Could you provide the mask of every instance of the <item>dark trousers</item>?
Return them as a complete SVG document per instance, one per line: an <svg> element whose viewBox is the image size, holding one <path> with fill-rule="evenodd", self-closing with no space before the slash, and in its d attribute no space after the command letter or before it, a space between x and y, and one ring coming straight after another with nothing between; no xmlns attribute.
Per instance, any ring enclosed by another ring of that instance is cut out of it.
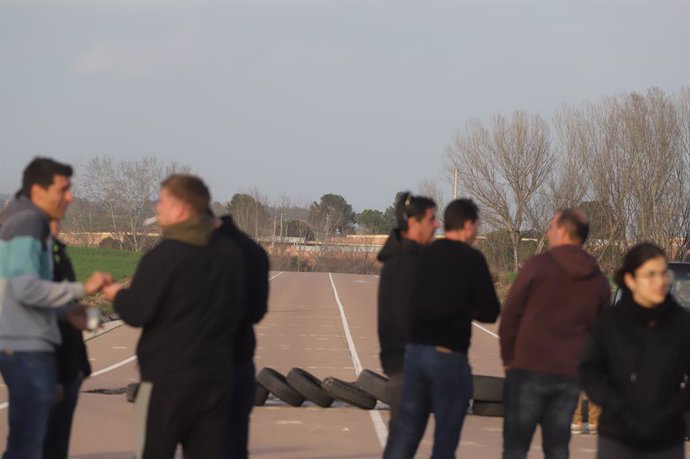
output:
<svg viewBox="0 0 690 459"><path fill-rule="evenodd" d="M385 388L386 394L390 402L389 407L390 410L389 415L389 431L393 431L399 417L399 409L402 396L403 372L391 373L386 375L389 379Z"/></svg>
<svg viewBox="0 0 690 459"><path fill-rule="evenodd" d="M1 351L0 356L0 371L7 387L9 399L9 430L7 438L7 445L2 459L41 459L45 434L47 428L50 411L56 396L56 366L54 352L23 352Z"/></svg>
<svg viewBox="0 0 690 459"><path fill-rule="evenodd" d="M190 383L159 383L141 382L135 404L135 438L136 458L141 459L173 459L178 443L182 445L185 459L214 459L223 457L223 439L226 432L231 395L231 380L220 382Z"/></svg>
<svg viewBox="0 0 690 459"><path fill-rule="evenodd" d="M68 453L71 430L74 412L78 401L79 392L82 382L82 378L80 377L69 383L62 384L63 396L61 400L55 402L51 410L46 434L44 442L43 455L43 459L67 459Z"/></svg>
<svg viewBox="0 0 690 459"><path fill-rule="evenodd" d="M395 429L391 431L384 453L385 459L413 459L424 432L432 409L435 420L434 442L431 459L454 459L467 409L473 392L471 371L466 355L458 352L439 351L435 346L414 344L408 344L406 348L403 385L399 419Z"/></svg>
<svg viewBox="0 0 690 459"><path fill-rule="evenodd" d="M546 459L567 459L569 455L569 445L571 434L571 422L578 398L579 390L576 377L542 373L511 368L507 373L504 385L504 409L505 413L503 434L504 440L503 459L525 459L537 426L541 424L543 452Z"/></svg>
<svg viewBox="0 0 690 459"><path fill-rule="evenodd" d="M227 437L229 441L227 458L238 459L244 459L248 458L248 442L250 415L254 405L256 389L255 372L254 362L250 360L245 362L235 362L233 379L232 384L232 397L230 405L230 409L229 430L227 430Z"/></svg>
<svg viewBox="0 0 690 459"><path fill-rule="evenodd" d="M683 459L685 456L685 446L681 443L674 447L658 451L650 452L640 452L623 444L599 435L598 440L597 459L609 459L613 458L618 459Z"/></svg>

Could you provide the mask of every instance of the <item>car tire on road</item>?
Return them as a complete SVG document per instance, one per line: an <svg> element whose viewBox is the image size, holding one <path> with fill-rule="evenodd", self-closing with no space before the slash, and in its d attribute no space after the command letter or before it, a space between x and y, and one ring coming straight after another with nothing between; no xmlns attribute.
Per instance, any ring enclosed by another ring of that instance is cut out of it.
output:
<svg viewBox="0 0 690 459"><path fill-rule="evenodd" d="M308 400L321 407L326 408L330 407L335 399L321 388L321 380L303 369L297 368L292 368L287 376L287 382L298 392Z"/></svg>
<svg viewBox="0 0 690 459"><path fill-rule="evenodd" d="M382 402L390 405L386 392L386 387L388 383L388 378L378 374L370 370L366 369L360 373L354 385L359 388L369 395Z"/></svg>
<svg viewBox="0 0 690 459"><path fill-rule="evenodd" d="M367 410L372 409L376 406L376 399L372 397L362 390L353 384L338 379L333 377L326 377L322 383L322 386L325 391L332 396L337 399L359 408Z"/></svg>
<svg viewBox="0 0 690 459"><path fill-rule="evenodd" d="M265 404L269 394L269 391L264 387L257 380L256 387L254 406L262 406Z"/></svg>
<svg viewBox="0 0 690 459"><path fill-rule="evenodd" d="M263 387L267 389L277 397L288 404L294 406L301 406L304 401L304 397L302 395L289 385L284 375L271 368L265 367L257 374L256 379Z"/></svg>
<svg viewBox="0 0 690 459"><path fill-rule="evenodd" d="M473 375L473 399L482 402L488 402L503 403L503 390L505 378L501 377L478 375Z"/></svg>
<svg viewBox="0 0 690 459"><path fill-rule="evenodd" d="M472 414L479 416L498 417L504 417L504 407L503 403L489 402L474 401L472 405Z"/></svg>

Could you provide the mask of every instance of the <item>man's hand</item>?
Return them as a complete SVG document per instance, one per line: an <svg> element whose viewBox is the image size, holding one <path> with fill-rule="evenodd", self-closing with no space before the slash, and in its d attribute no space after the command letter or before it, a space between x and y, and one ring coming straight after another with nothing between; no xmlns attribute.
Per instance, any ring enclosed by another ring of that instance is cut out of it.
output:
<svg viewBox="0 0 690 459"><path fill-rule="evenodd" d="M85 331L87 327L86 310L88 306L78 303L71 307L67 312L65 318L72 326L81 331Z"/></svg>
<svg viewBox="0 0 690 459"><path fill-rule="evenodd" d="M87 295L95 293L99 291L104 287L109 285L113 282L112 280L112 276L108 273L96 271L92 273L90 277L84 282L84 290Z"/></svg>
<svg viewBox="0 0 690 459"><path fill-rule="evenodd" d="M121 283L113 283L101 289L103 293L109 301L114 301L115 297L119 291L123 288L125 288L125 285Z"/></svg>

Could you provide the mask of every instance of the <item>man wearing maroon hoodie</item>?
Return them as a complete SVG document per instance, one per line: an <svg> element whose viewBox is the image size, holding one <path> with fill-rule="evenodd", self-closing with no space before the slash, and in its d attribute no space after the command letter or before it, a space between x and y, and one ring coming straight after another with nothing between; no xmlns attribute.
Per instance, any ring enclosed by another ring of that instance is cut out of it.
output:
<svg viewBox="0 0 690 459"><path fill-rule="evenodd" d="M586 215L579 209L564 209L552 218L547 234L550 251L533 257L526 262L512 285L505 302L499 332L501 343L501 355L506 372L504 395L504 440L503 459L526 458L537 423L542 426L542 448L546 459L569 458L570 425L579 394L577 370L588 330L599 311L609 303L610 287L595 259L581 248L590 232Z"/></svg>

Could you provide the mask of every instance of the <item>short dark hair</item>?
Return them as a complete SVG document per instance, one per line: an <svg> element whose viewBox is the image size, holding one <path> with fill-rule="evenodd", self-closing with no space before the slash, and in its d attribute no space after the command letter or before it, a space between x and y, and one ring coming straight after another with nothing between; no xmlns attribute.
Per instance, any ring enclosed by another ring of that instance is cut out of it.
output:
<svg viewBox="0 0 690 459"><path fill-rule="evenodd" d="M590 226L586 214L581 209L573 208L569 208L559 211L559 217L556 222L558 227L565 227L571 239L579 241L584 244L588 238Z"/></svg>
<svg viewBox="0 0 690 459"><path fill-rule="evenodd" d="M202 214L209 208L210 200L210 193L208 188L205 184L199 177L187 174L175 174L168 177L161 183L161 187L166 188L172 195L190 205L198 214Z"/></svg>
<svg viewBox="0 0 690 459"><path fill-rule="evenodd" d="M448 204L444 213L444 230L449 231L458 230L463 228L466 221L476 222L479 216L478 213L479 210L476 204L470 199L457 199Z"/></svg>
<svg viewBox="0 0 690 459"><path fill-rule="evenodd" d="M408 192L398 192L395 208L395 213L398 229L405 232L408 228L408 219L413 218L420 220L424 217L427 209L432 208L436 208L435 202L429 198L421 196L415 196Z"/></svg>
<svg viewBox="0 0 690 459"><path fill-rule="evenodd" d="M651 259L662 257L666 258L665 252L658 246L649 242L643 242L633 247L625 254L622 266L614 273L614 280L620 287L626 291L630 291L624 281L625 274L630 274L634 276L635 271L643 264Z"/></svg>
<svg viewBox="0 0 690 459"><path fill-rule="evenodd" d="M50 158L36 157L27 165L23 172L22 186L21 193L27 197L31 198L31 189L33 185L38 184L41 188L46 189L52 185L54 181L54 177L58 175L70 178L73 174L73 170L71 166L57 162Z"/></svg>

